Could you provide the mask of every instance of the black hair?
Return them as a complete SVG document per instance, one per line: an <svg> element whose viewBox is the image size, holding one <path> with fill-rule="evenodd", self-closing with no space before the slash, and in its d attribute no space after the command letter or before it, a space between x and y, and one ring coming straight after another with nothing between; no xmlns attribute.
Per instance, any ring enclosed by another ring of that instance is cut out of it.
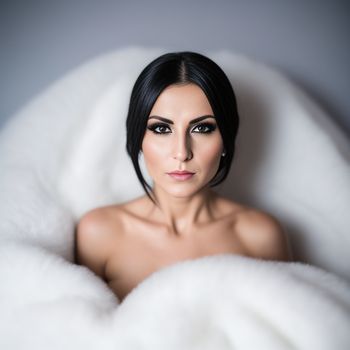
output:
<svg viewBox="0 0 350 350"><path fill-rule="evenodd" d="M194 83L203 90L212 108L223 141L225 156L221 158L217 173L209 183L211 187L218 185L226 178L229 172L235 151L235 142L239 126L239 118L236 99L231 83L222 69L212 60L201 54L189 51L165 53L148 64L139 75L132 89L126 123L127 133L126 147L136 172L138 178L148 197L153 200L151 196L152 188L145 180L140 169L139 158L150 112L158 97L167 86Z"/></svg>

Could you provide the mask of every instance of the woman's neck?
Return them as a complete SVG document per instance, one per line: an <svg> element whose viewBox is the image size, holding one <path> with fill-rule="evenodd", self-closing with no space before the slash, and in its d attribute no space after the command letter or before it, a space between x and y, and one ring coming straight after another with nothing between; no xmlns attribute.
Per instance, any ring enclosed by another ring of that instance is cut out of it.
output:
<svg viewBox="0 0 350 350"><path fill-rule="evenodd" d="M166 225L172 233L185 236L191 233L193 228L198 222L202 222L213 218L213 204L216 196L217 195L208 188L206 188L190 197L175 197L170 195L159 189L154 189L157 201L157 205L154 205L154 209L153 212L156 217Z"/></svg>

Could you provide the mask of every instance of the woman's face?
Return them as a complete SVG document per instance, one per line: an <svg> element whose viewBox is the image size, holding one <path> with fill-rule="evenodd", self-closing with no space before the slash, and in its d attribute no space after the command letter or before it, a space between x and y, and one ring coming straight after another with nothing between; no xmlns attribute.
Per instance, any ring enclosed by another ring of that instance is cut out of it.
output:
<svg viewBox="0 0 350 350"><path fill-rule="evenodd" d="M142 145L142 150L147 169L154 182L155 190L159 189L176 197L186 197L194 194L207 185L217 172L223 150L223 142L210 104L201 88L194 84L172 85L163 90L156 101L150 113Z"/></svg>

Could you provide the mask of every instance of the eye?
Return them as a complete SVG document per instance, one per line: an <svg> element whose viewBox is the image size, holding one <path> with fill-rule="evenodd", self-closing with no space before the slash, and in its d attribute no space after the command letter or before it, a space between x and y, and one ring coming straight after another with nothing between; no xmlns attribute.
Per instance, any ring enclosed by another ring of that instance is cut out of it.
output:
<svg viewBox="0 0 350 350"><path fill-rule="evenodd" d="M148 126L147 129L148 129L156 134L164 134L171 133L171 130L168 124L162 123L155 123L153 124Z"/></svg>
<svg viewBox="0 0 350 350"><path fill-rule="evenodd" d="M209 133L213 132L216 128L216 125L211 123L203 123L195 126L192 130L192 132L197 133Z"/></svg>

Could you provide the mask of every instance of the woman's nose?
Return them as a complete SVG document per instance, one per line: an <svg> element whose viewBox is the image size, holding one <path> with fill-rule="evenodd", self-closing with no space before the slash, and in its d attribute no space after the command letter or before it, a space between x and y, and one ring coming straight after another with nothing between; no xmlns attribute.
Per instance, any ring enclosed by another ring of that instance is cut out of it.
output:
<svg viewBox="0 0 350 350"><path fill-rule="evenodd" d="M177 160L182 162L187 161L193 158L193 154L191 149L191 145L190 138L186 135L182 135L175 138L174 153L174 158Z"/></svg>

